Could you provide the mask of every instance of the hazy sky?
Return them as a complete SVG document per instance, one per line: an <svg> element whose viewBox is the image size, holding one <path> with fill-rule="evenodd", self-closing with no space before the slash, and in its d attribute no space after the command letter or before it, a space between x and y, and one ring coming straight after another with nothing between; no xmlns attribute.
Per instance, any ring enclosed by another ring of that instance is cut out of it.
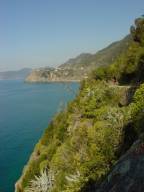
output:
<svg viewBox="0 0 144 192"><path fill-rule="evenodd" d="M112 42L122 38L129 33L129 28L135 18L143 14L144 14L144 0L0 0L0 71L19 69L25 67L32 67L53 66L61 64L71 57L73 57L83 52L89 52L94 53L100 49L103 48Z"/></svg>

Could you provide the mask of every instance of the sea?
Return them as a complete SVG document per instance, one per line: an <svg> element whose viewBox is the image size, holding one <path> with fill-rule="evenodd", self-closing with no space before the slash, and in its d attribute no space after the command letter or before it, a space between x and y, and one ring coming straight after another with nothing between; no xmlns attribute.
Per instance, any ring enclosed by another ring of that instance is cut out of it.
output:
<svg viewBox="0 0 144 192"><path fill-rule="evenodd" d="M69 102L74 99L79 89L79 83L54 83L32 84L26 83L21 80L0 80L0 192L14 192L14 187L15 183L18 179L22 173L22 171L30 156L33 150L35 145L41 137L44 131L56 113L61 111L67 104Z"/></svg>

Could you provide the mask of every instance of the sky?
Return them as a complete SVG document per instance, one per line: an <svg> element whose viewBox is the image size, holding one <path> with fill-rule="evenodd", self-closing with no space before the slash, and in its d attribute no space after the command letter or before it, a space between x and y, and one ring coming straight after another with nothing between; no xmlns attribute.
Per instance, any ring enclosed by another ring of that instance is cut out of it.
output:
<svg viewBox="0 0 144 192"><path fill-rule="evenodd" d="M134 23L134 19L144 14L144 0L0 0L0 71L13 70L18 70L25 67L35 68L47 66L57 66L63 63L69 59L83 53L94 53L113 42L121 39L129 33L129 28Z"/></svg>

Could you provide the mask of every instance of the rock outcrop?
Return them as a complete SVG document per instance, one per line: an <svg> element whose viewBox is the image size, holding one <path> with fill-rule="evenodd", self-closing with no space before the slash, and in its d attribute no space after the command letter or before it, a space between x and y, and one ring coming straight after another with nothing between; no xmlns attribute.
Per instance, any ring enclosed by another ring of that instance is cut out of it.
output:
<svg viewBox="0 0 144 192"><path fill-rule="evenodd" d="M144 136L143 136L138 140L136 141L124 156L122 156L106 179L98 190L95 191L98 192L143 192L144 190Z"/></svg>
<svg viewBox="0 0 144 192"><path fill-rule="evenodd" d="M57 68L55 70L54 68L50 69L40 68L42 69L39 69L33 70L31 74L27 76L26 80L25 80L26 82L37 83L55 82L69 82L78 81L82 79L80 78L78 78L77 73L73 73L72 70L68 69L65 70Z"/></svg>

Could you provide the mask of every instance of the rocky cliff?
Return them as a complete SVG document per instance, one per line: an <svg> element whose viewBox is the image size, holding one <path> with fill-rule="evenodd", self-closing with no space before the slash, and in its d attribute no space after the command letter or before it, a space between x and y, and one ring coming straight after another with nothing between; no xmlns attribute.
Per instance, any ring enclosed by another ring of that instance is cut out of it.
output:
<svg viewBox="0 0 144 192"><path fill-rule="evenodd" d="M41 69L37 69L32 71L27 77L25 81L28 82L35 83L42 82L40 83L53 82L61 82L76 81L80 81L81 79L82 78L78 78L77 73L76 71L75 73L70 69L63 69L59 68L53 69L47 69L43 68ZM87 77L85 73L84 76L85 79Z"/></svg>
<svg viewBox="0 0 144 192"><path fill-rule="evenodd" d="M144 191L144 135L141 135L139 139L135 142L134 143L130 149L126 152L126 154L121 157L110 173L107 178L102 184L96 192L142 192Z"/></svg>

